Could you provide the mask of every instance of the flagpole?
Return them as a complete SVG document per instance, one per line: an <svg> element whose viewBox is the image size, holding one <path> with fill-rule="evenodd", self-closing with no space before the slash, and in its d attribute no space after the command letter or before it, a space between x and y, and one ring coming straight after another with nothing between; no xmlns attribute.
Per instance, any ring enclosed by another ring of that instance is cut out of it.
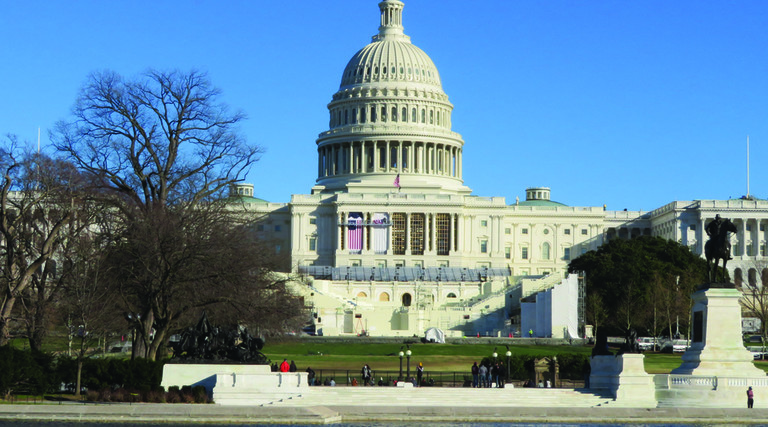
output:
<svg viewBox="0 0 768 427"><path fill-rule="evenodd" d="M750 197L750 158L749 160L750 154L749 139L749 135L747 135L747 199L751 198Z"/></svg>

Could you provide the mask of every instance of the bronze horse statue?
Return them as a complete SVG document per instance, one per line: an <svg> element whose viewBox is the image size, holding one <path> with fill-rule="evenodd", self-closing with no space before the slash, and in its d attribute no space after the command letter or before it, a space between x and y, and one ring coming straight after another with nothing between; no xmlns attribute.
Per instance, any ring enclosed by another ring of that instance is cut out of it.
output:
<svg viewBox="0 0 768 427"><path fill-rule="evenodd" d="M728 219L723 219L713 232L705 245L705 255L709 268L708 267L709 278L711 283L717 283L718 262L721 258L723 261L723 281L725 281L725 270L727 262L730 258L731 245L728 236L728 232L736 233L738 228ZM708 225L707 229L709 232L710 228ZM717 219L719 220L719 214Z"/></svg>

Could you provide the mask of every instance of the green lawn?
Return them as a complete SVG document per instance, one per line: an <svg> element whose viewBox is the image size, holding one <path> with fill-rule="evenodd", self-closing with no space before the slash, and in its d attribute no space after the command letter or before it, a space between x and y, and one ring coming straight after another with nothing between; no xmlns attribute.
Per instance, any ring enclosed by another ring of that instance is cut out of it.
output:
<svg viewBox="0 0 768 427"><path fill-rule="evenodd" d="M394 370L399 368L400 359L398 355L402 344L350 343L346 344L316 343L297 342L267 344L262 351L274 362L281 362L283 358L294 361L300 368L308 366L319 369L359 370L363 364L368 363L373 369ZM491 355L495 348L501 360L505 357L506 347L502 346L470 344L423 344L419 343L409 346L412 352L411 365L414 366L420 362L431 371L468 371L473 363ZM515 345L510 347L510 351L514 354L542 356L554 356L560 353L590 354L592 347L548 346L525 346Z"/></svg>
<svg viewBox="0 0 768 427"><path fill-rule="evenodd" d="M308 366L318 369L358 370L367 362L373 369L388 370L398 370L400 361L398 354L401 344L391 344L350 343L346 344L296 342L290 342L267 344L262 351L274 362L281 362L283 358L294 361L301 368ZM502 360L507 348L502 346L471 344L419 344L411 344L412 357L411 362L412 367L421 361L429 371L468 371L472 363L492 354L495 348ZM509 348L515 354L521 354L541 356L552 356L563 353L591 354L592 347L586 346L526 346L514 345ZM681 365L681 353L674 354L646 352L644 364L646 371L651 374L665 374ZM768 372L768 361L756 361L754 365Z"/></svg>

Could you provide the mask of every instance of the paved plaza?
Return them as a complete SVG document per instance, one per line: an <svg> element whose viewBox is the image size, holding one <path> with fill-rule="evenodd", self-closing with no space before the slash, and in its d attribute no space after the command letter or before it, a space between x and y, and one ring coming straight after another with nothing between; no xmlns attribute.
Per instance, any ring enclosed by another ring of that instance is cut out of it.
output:
<svg viewBox="0 0 768 427"><path fill-rule="evenodd" d="M625 408L612 406L609 398L572 389L516 389L426 388L400 389L392 387L314 387L311 393L259 406L224 406L212 404L158 404L72 403L58 404L0 405L0 420L46 420L138 423L143 422L274 424L324 424L366 422L460 422L582 423L652 423L745 424L768 424L768 409L725 408Z"/></svg>

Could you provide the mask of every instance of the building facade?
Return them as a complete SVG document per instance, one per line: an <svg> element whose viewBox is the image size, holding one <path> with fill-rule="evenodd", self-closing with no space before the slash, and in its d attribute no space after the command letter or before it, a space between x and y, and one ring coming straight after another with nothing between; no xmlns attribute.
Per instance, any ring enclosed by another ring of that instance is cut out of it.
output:
<svg viewBox="0 0 768 427"><path fill-rule="evenodd" d="M564 277L570 260L612 239L654 235L676 240L702 255L706 224L718 213L735 221L740 231L733 240L734 259L728 265L732 278L756 283L764 276L767 245L768 202L753 199L676 201L651 211L609 211L602 207L571 207L552 201L550 187L532 187L525 190L525 200L509 203L502 197L475 196L462 179L462 158L465 142L451 126L452 105L442 87L439 72L427 54L412 43L402 27L403 2L396 0L379 2L380 25L371 42L354 54L342 72L341 84L328 105L329 127L316 139L317 179L309 194L293 195L289 204L276 204L253 198L253 186L246 183L232 190L244 212L258 217L258 232L275 242L276 250L290 256L290 271L306 276L302 290L313 307L316 326L326 334L414 335L432 326L442 328L448 335L505 334L516 332L519 299L531 292L551 286Z"/></svg>

